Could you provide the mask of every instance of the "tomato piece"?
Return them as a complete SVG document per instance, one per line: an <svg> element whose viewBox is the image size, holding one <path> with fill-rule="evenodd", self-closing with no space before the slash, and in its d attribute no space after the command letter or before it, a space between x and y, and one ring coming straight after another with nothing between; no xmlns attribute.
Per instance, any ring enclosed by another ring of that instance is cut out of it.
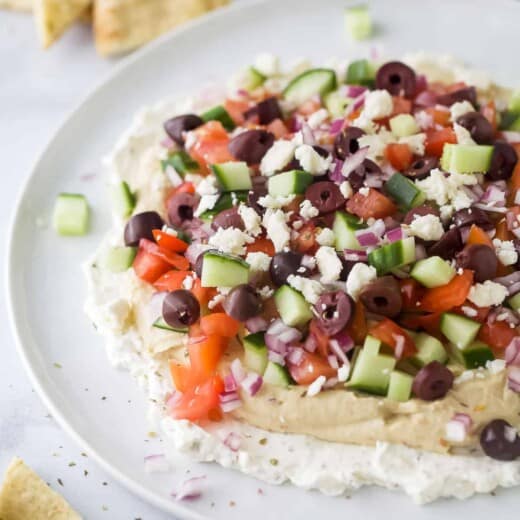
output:
<svg viewBox="0 0 520 520"><path fill-rule="evenodd" d="M385 344L393 349L396 356L400 359L412 356L417 352L414 342L410 336L396 323L389 319L385 318L369 330L369 334L380 340ZM399 344L404 341L401 352L397 351Z"/></svg>
<svg viewBox="0 0 520 520"><path fill-rule="evenodd" d="M495 238L497 238L503 241L507 241L512 239L511 238L510 233L508 229L506 219L502 219L497 223L496 228Z"/></svg>
<svg viewBox="0 0 520 520"><path fill-rule="evenodd" d="M329 353L329 338L320 328L318 324L317 320L313 319L310 323L309 328L309 334L313 336L317 346L317 352L325 359Z"/></svg>
<svg viewBox="0 0 520 520"><path fill-rule="evenodd" d="M424 330L429 334L442 340L442 335L440 331L440 320L442 313L421 314L415 313L405 313L400 316L399 321L402 326L408 329L417 330Z"/></svg>
<svg viewBox="0 0 520 520"><path fill-rule="evenodd" d="M189 261L183 256L172 252L166 249L161 247L154 242L144 238L139 241L139 249L143 250L152 255L156 256L169 264L177 269L182 270L188 270L190 266Z"/></svg>
<svg viewBox="0 0 520 520"><path fill-rule="evenodd" d="M201 280L198 278L194 280L194 282L191 291L202 307L206 305L216 294L216 288L207 288L201 286Z"/></svg>
<svg viewBox="0 0 520 520"><path fill-rule="evenodd" d="M284 137L290 133L287 127L281 119L277 118L272 121L266 126L266 130L270 132L274 135L276 139L280 139Z"/></svg>
<svg viewBox="0 0 520 520"><path fill-rule="evenodd" d="M384 218L393 215L397 210L396 205L387 197L375 189L370 187L366 196L359 192L353 195L347 202L347 211L364 219L373 218Z"/></svg>
<svg viewBox="0 0 520 520"><path fill-rule="evenodd" d="M292 378L300 385L309 385L320 376L324 376L328 379L329 378L336 377L337 371L331 367L327 360L316 354L310 353L304 350L302 359L299 365L288 363L288 368Z"/></svg>
<svg viewBox="0 0 520 520"><path fill-rule="evenodd" d="M399 114L410 114L412 110L412 101L402 97L398 96L393 96L393 108L392 117Z"/></svg>
<svg viewBox="0 0 520 520"><path fill-rule="evenodd" d="M354 313L349 324L346 329L346 331L352 338L356 344L362 344L367 334L367 324L366 320L365 309L363 305L359 300L355 304Z"/></svg>
<svg viewBox="0 0 520 520"><path fill-rule="evenodd" d="M321 108L321 104L319 100L315 98L311 98L298 105L297 112L303 115L307 115L307 116L312 114Z"/></svg>
<svg viewBox="0 0 520 520"><path fill-rule="evenodd" d="M424 293L424 288L415 280L411 278L406 278L399 281L401 295L402 301L402 306L403 310L417 311L418 307L418 303L420 299Z"/></svg>
<svg viewBox="0 0 520 520"><path fill-rule="evenodd" d="M491 239L487 233L483 229L476 225L472 223L469 234L467 238L467 244L475 244L485 245L493 248L493 244Z"/></svg>
<svg viewBox="0 0 520 520"><path fill-rule="evenodd" d="M171 269L171 265L163 259L140 248L132 264L136 275L141 279L149 283L153 283L165 273Z"/></svg>
<svg viewBox="0 0 520 520"><path fill-rule="evenodd" d="M207 335L218 335L226 338L230 338L236 336L241 326L240 322L236 320L224 313L212 313L200 318L200 326L203 333Z"/></svg>
<svg viewBox="0 0 520 520"><path fill-rule="evenodd" d="M497 111L495 102L492 100L481 106L480 111L483 116L489 121L492 126L494 131L496 132L498 127L497 116Z"/></svg>
<svg viewBox="0 0 520 520"><path fill-rule="evenodd" d="M198 421L208 419L210 414L214 409L219 407L219 395L223 390L223 383L219 376L215 376L207 381L183 393L179 400L174 403L170 408L170 414L175 419L185 419L191 421Z"/></svg>
<svg viewBox="0 0 520 520"><path fill-rule="evenodd" d="M442 126L447 126L450 124L451 114L449 110L445 110L439 109L435 107L430 107L425 109L425 112L429 114L432 118L435 124Z"/></svg>
<svg viewBox="0 0 520 520"><path fill-rule="evenodd" d="M425 151L426 155L432 155L437 157L441 157L445 143L449 143L456 144L457 140L455 133L451 127L447 127L440 130L432 129L426 131Z"/></svg>
<svg viewBox="0 0 520 520"><path fill-rule="evenodd" d="M188 348L191 368L195 375L204 380L213 375L222 356L228 344L228 338L209 334L205 340L189 344Z"/></svg>
<svg viewBox="0 0 520 520"><path fill-rule="evenodd" d="M301 253L314 253L318 246L316 239L317 230L315 224L311 222L309 222L302 227L299 231L295 239L292 240L292 245L295 250Z"/></svg>
<svg viewBox="0 0 520 520"><path fill-rule="evenodd" d="M420 302L420 309L431 312L441 312L450 310L463 304L466 300L473 282L473 272L469 270L464 270L462 274L455 276L448 284L427 290Z"/></svg>
<svg viewBox="0 0 520 520"><path fill-rule="evenodd" d="M246 249L247 253L256 252L262 252L270 256L274 256L275 252L274 246L271 240L267 238L258 238L252 243L246 245Z"/></svg>
<svg viewBox="0 0 520 520"><path fill-rule="evenodd" d="M413 160L413 155L408 145L401 143L391 143L386 146L385 151L385 157L391 164L394 168L400 171L406 170L410 167Z"/></svg>
<svg viewBox="0 0 520 520"><path fill-rule="evenodd" d="M231 117L236 125L240 126L244 123L245 119L243 114L250 108L250 104L247 100L233 99L226 99L224 103L224 107Z"/></svg>
<svg viewBox="0 0 520 520"><path fill-rule="evenodd" d="M485 323L478 332L478 339L489 345L492 349L499 350L505 349L516 335L518 334L515 328L511 328L508 323L501 321L495 321L492 323Z"/></svg>
<svg viewBox="0 0 520 520"><path fill-rule="evenodd" d="M209 172L208 165L211 164L225 162L234 160L228 149L228 144L230 139L227 132L219 121L210 121L193 131L197 139L194 144L189 150L190 155L201 165L204 172Z"/></svg>
<svg viewBox="0 0 520 520"><path fill-rule="evenodd" d="M169 363L170 374L175 387L179 391L184 393L195 386L200 383L195 376L195 375L190 366L182 364L174 360L170 360Z"/></svg>
<svg viewBox="0 0 520 520"><path fill-rule="evenodd" d="M155 288L159 291L166 291L170 292L183 288L183 282L186 277L192 275L192 271L182 271L170 270L158 278L153 284Z"/></svg>
<svg viewBox="0 0 520 520"><path fill-rule="evenodd" d="M188 244L182 240L175 236L169 233L165 232L161 230L153 230L152 232L155 240L158 245L162 248L166 249L173 252L183 252L187 250Z"/></svg>

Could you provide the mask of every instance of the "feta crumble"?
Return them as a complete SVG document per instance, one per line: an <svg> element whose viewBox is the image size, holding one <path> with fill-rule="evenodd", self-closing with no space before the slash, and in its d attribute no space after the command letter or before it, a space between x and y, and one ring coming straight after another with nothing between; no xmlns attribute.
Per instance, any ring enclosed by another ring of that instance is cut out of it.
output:
<svg viewBox="0 0 520 520"><path fill-rule="evenodd" d="M278 209L274 210L268 210L264 216L263 220L263 224L266 230L268 238L272 241L277 252L281 251L289 244L291 236L291 231L286 222L286 215L282 210Z"/></svg>
<svg viewBox="0 0 520 520"><path fill-rule="evenodd" d="M435 215L430 214L422 216L416 215L409 226L409 233L412 235L428 241L434 240L438 240L444 235L444 230L441 220Z"/></svg>
<svg viewBox="0 0 520 520"><path fill-rule="evenodd" d="M330 168L332 161L332 157L330 154L323 158L313 147L307 144L302 144L295 149L295 157L300 163L303 170L313 175L320 175L326 172Z"/></svg>
<svg viewBox="0 0 520 520"><path fill-rule="evenodd" d="M296 275L289 275L287 281L289 285L298 291L301 292L305 299L307 301L312 304L316 303L320 295L324 292L324 288L321 283L316 280L311 279Z"/></svg>
<svg viewBox="0 0 520 520"><path fill-rule="evenodd" d="M502 285L488 280L483 283L478 283L472 286L469 293L468 298L471 302L480 307L484 307L498 305L502 303L508 295L508 290Z"/></svg>
<svg viewBox="0 0 520 520"><path fill-rule="evenodd" d="M358 143L360 148L368 146L369 148L367 156L368 158L376 161L383 159L386 146L390 143L395 141L393 134L386 129L382 129L379 133L371 135L367 134L358 138Z"/></svg>
<svg viewBox="0 0 520 520"><path fill-rule="evenodd" d="M476 143L471 136L470 132L464 127L454 122L453 129L456 136L457 143L463 145L475 145Z"/></svg>
<svg viewBox="0 0 520 520"><path fill-rule="evenodd" d="M346 291L356 302L362 289L369 283L373 281L377 278L377 272L375 268L366 264L359 262L354 265L348 276L346 283Z"/></svg>
<svg viewBox="0 0 520 520"><path fill-rule="evenodd" d="M262 233L261 223L261 217L252 207L242 204L238 207L238 212L244 223L245 230L251 235L255 237Z"/></svg>
<svg viewBox="0 0 520 520"><path fill-rule="evenodd" d="M322 108L311 114L308 118L307 122L311 129L317 129L323 123L328 119L329 115L328 110L324 108Z"/></svg>
<svg viewBox="0 0 520 520"><path fill-rule="evenodd" d="M454 122L461 116L467 113L476 111L472 104L469 101L465 100L460 102L455 102L450 108L451 121Z"/></svg>
<svg viewBox="0 0 520 520"><path fill-rule="evenodd" d="M198 217L204 213L205 211L210 210L214 207L217 202L219 198L218 194L213 195L203 195L200 200L194 215Z"/></svg>
<svg viewBox="0 0 520 520"><path fill-rule="evenodd" d="M262 159L260 165L260 170L263 176L270 176L281 170L294 158L294 154L296 147L296 145L290 141L284 140L278 140L270 147Z"/></svg>
<svg viewBox="0 0 520 520"><path fill-rule="evenodd" d="M311 219L319 215L319 210L315 207L314 207L310 201L306 199L300 205L300 216L307 220Z"/></svg>
<svg viewBox="0 0 520 520"><path fill-rule="evenodd" d="M325 284L334 282L339 279L343 266L336 252L332 247L326 246L321 246L316 253L316 258L318 269L321 275L321 282Z"/></svg>
<svg viewBox="0 0 520 520"><path fill-rule="evenodd" d="M351 185L349 181L343 181L339 186L340 191L343 196L345 199L349 199L353 194L353 190Z"/></svg>
<svg viewBox="0 0 520 520"><path fill-rule="evenodd" d="M401 144L407 144L411 152L416 155L422 156L425 152L425 147L426 133L419 133L414 135L402 137L397 141Z"/></svg>
<svg viewBox="0 0 520 520"><path fill-rule="evenodd" d="M335 235L332 229L328 228L322 228L320 232L316 235L316 240L320 246L334 246L335 242Z"/></svg>
<svg viewBox="0 0 520 520"><path fill-rule="evenodd" d="M265 300L270 298L274 294L274 290L269 286L264 286L257 291L261 298Z"/></svg>
<svg viewBox="0 0 520 520"><path fill-rule="evenodd" d="M250 265L251 271L262 272L268 271L270 266L271 257L265 253L261 252L251 252L247 254L245 261Z"/></svg>
<svg viewBox="0 0 520 520"><path fill-rule="evenodd" d="M393 111L393 99L389 92L385 90L375 90L370 92L365 96L363 112L364 115L371 120L383 118L391 115Z"/></svg>
<svg viewBox="0 0 520 520"><path fill-rule="evenodd" d="M245 245L254 242L254 239L248 235L248 234L237 228L229 227L231 228L219 228L214 235L209 238L208 242L210 245L215 247L222 252L239 256L244 255L246 251Z"/></svg>
<svg viewBox="0 0 520 520"><path fill-rule="evenodd" d="M258 199L258 204L265 208L274 209L279 209L287 205L293 201L296 195L280 196L275 197L268 194Z"/></svg>
<svg viewBox="0 0 520 520"><path fill-rule="evenodd" d="M204 178L198 183L196 187L196 191L201 197L207 195L213 195L217 194L219 190L218 190L216 177L212 175L208 175L208 176Z"/></svg>
<svg viewBox="0 0 520 520"><path fill-rule="evenodd" d="M279 57L270 53L260 53L255 60L255 68L261 73L266 76L274 76L280 74L280 68Z"/></svg>
<svg viewBox="0 0 520 520"><path fill-rule="evenodd" d="M322 388L326 381L326 377L322 375L318 377L309 385L306 395L309 397L312 397L316 395L321 392Z"/></svg>
<svg viewBox="0 0 520 520"><path fill-rule="evenodd" d="M515 264L518 260L518 254L514 245L513 241L503 241L499 239L493 239L493 245L498 258L501 263L506 266Z"/></svg>

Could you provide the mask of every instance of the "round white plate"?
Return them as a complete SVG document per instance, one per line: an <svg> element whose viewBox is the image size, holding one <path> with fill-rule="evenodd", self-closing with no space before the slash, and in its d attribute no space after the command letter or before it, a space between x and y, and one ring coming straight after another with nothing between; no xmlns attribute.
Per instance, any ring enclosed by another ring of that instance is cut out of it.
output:
<svg viewBox="0 0 520 520"><path fill-rule="evenodd" d="M172 474L145 474L142 457L161 450L160 443L147 437L144 399L128 374L112 370L105 356L102 342L82 311L85 287L80 265L96 247L109 224L109 206L100 172L100 162L140 107L168 96L183 96L212 79L225 81L233 71L249 63L258 52L268 51L281 55L286 63L305 55L318 62L332 56L352 58L366 56L375 44L392 57L417 49L454 54L495 74L499 81L517 85L520 77L513 54L520 24L520 4L510 1L414 0L372 1L372 13L377 26L377 37L365 44L352 44L345 35L343 21L344 0L275 0L267 2L239 3L192 24L132 56L71 115L38 161L21 197L12 227L8 271L11 314L20 351L34 384L55 418L105 469L140 496L181 518L247 518L251 520L278 518L313 518L321 515L331 519L381 516L398 511L401 518L428 519L440 515L488 518L493 514L506 518L520 502L518 490L501 491L498 497L480 496L468 502L445 501L420 509L402 494L376 489L364 489L350 499L325 497L288 486L273 487L213 465L195 465L181 459ZM50 227L50 215L56 194L62 191L85 193L93 207L93 231L85 238L58 238ZM191 468L190 476L207 474L208 489L202 500L188 504L175 502L168 496L174 485L186 478L186 468Z"/></svg>

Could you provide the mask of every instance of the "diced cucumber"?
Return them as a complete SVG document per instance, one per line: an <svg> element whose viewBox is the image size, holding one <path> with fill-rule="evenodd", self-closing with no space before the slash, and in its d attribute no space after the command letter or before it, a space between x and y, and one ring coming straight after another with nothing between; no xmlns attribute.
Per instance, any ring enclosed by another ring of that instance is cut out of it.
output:
<svg viewBox="0 0 520 520"><path fill-rule="evenodd" d="M244 354L244 361L246 366L251 370L261 375L263 375L266 369L268 361L268 350L264 340L264 332L258 332L256 333L247 335L243 338Z"/></svg>
<svg viewBox="0 0 520 520"><path fill-rule="evenodd" d="M386 396L390 380L390 373L394 370L396 363L396 359L391 356L380 354L374 355L372 352L366 353L363 348L358 355L352 373L350 380L346 385L350 389L363 391L372 394L381 395Z"/></svg>
<svg viewBox="0 0 520 520"><path fill-rule="evenodd" d="M450 282L456 273L455 269L446 261L437 256L433 256L416 262L410 274L410 276L427 288L432 288L444 285Z"/></svg>
<svg viewBox="0 0 520 520"><path fill-rule="evenodd" d="M187 327L185 328L175 328L168 325L162 317L160 317L153 323L153 327L163 330L180 333L187 333L189 329Z"/></svg>
<svg viewBox="0 0 520 520"><path fill-rule="evenodd" d="M294 194L303 194L308 186L312 183L313 177L311 174L301 170L293 170L285 172L270 177L268 181L268 191L271 196L286 196Z"/></svg>
<svg viewBox="0 0 520 520"><path fill-rule="evenodd" d="M410 263L414 262L415 258L415 242L414 237L410 237L388 244L374 250L368 254L368 263L377 269L378 275L386 274L392 270Z"/></svg>
<svg viewBox="0 0 520 520"><path fill-rule="evenodd" d="M508 124L507 129L507 130L516 132L520 132L520 114L518 113L517 113L512 121Z"/></svg>
<svg viewBox="0 0 520 520"><path fill-rule="evenodd" d="M508 109L514 112L520 113L520 89L514 91L512 95L508 105Z"/></svg>
<svg viewBox="0 0 520 520"><path fill-rule="evenodd" d="M224 193L222 194L217 201L214 207L210 210L205 211L200 217L203 221L209 221L216 215L222 211L226 209L230 209L234 204L234 200L237 204L240 202L244 202L247 200L248 192L246 191L236 191L238 192Z"/></svg>
<svg viewBox="0 0 520 520"><path fill-rule="evenodd" d="M516 294L510 298L509 298L507 302L512 309L518 312L520 311L520 293Z"/></svg>
<svg viewBox="0 0 520 520"><path fill-rule="evenodd" d="M137 253L137 247L113 247L106 251L102 263L103 267L109 271L114 273L126 271L130 268Z"/></svg>
<svg viewBox="0 0 520 520"><path fill-rule="evenodd" d="M345 9L345 21L347 33L355 40L361 40L369 38L372 33L372 21L368 5L363 4L360 5L349 7Z"/></svg>
<svg viewBox="0 0 520 520"><path fill-rule="evenodd" d="M246 162L234 162L229 162L211 165L211 168L216 177L219 184L223 191L228 192L233 191L248 190L252 189L252 185L249 167Z"/></svg>
<svg viewBox="0 0 520 520"><path fill-rule="evenodd" d="M287 369L283 366L271 361L268 361L267 366L263 375L263 382L272 385L286 387L290 385L292 381L289 373Z"/></svg>
<svg viewBox="0 0 520 520"><path fill-rule="evenodd" d="M186 173L199 171L200 167L197 161L195 161L186 151L181 150L170 153L167 159L161 161L161 166L163 171L165 172L168 166L173 167L176 172L183 177Z"/></svg>
<svg viewBox="0 0 520 520"><path fill-rule="evenodd" d="M413 135L420 131L419 127L414 117L410 114L398 114L389 120L390 128L393 134L399 137L405 137Z"/></svg>
<svg viewBox="0 0 520 520"><path fill-rule="evenodd" d="M81 194L60 193L57 198L54 206L53 219L53 227L58 234L66 236L80 236L84 235L88 232L89 224L89 208L87 200L85 196Z"/></svg>
<svg viewBox="0 0 520 520"><path fill-rule="evenodd" d="M366 335L363 347L363 352L367 355L378 355L380 351L382 344L380 340L370 335Z"/></svg>
<svg viewBox="0 0 520 520"><path fill-rule="evenodd" d="M202 265L202 270L201 283L202 287L234 287L234 286L247 283L249 278L249 265L243 260L237 257L217 252L212 251L204 254Z"/></svg>
<svg viewBox="0 0 520 520"><path fill-rule="evenodd" d="M283 91L283 97L293 103L299 105L314 95L318 94L322 96L336 89L336 75L333 69L317 68L305 71L292 80Z"/></svg>
<svg viewBox="0 0 520 520"><path fill-rule="evenodd" d="M346 75L345 82L351 85L360 85L369 87L373 87L375 80L375 67L367 59L360 59L349 64Z"/></svg>
<svg viewBox="0 0 520 520"><path fill-rule="evenodd" d="M241 85L243 89L250 91L254 90L263 84L267 78L259 71L254 67L250 65L243 73Z"/></svg>
<svg viewBox="0 0 520 520"><path fill-rule="evenodd" d="M452 173L484 173L488 171L490 166L493 152L493 146L487 145L465 145L448 143L444 145L443 152L441 159L441 168L445 171Z"/></svg>
<svg viewBox="0 0 520 520"><path fill-rule="evenodd" d="M335 249L338 251L343 251L346 249L361 250L362 248L355 234L356 230L363 228L364 226L358 218L341 211L335 213L333 225L333 230L335 237Z"/></svg>
<svg viewBox="0 0 520 520"><path fill-rule="evenodd" d="M444 313L441 318L440 325L440 329L444 336L459 349L463 350L471 344L475 339L479 331L481 324L464 316L452 313Z"/></svg>
<svg viewBox="0 0 520 520"><path fill-rule="evenodd" d="M399 173L395 173L385 184L385 190L399 205L407 209L421 205L425 200L425 195L416 185L403 175Z"/></svg>
<svg viewBox="0 0 520 520"><path fill-rule="evenodd" d="M452 346L452 352L456 360L463 364L466 369L474 369L480 367L484 367L488 361L492 361L496 358L488 345L479 341L475 341L462 350L453 345Z"/></svg>
<svg viewBox="0 0 520 520"><path fill-rule="evenodd" d="M131 191L129 185L124 181L122 181L111 187L111 192L112 204L117 215L121 216L122 218L126 218L131 215L136 203L135 195Z"/></svg>
<svg viewBox="0 0 520 520"><path fill-rule="evenodd" d="M326 108L331 115L335 118L340 118L344 117L346 108L352 99L346 97L342 92L337 90L324 95L324 103Z"/></svg>
<svg viewBox="0 0 520 520"><path fill-rule="evenodd" d="M412 392L412 387L414 379L411 375L397 370L393 370L390 375L389 385L387 394L387 398L399 402L405 402L410 399Z"/></svg>
<svg viewBox="0 0 520 520"><path fill-rule="evenodd" d="M423 332L419 332L421 333L413 334L413 338L418 352L410 359L413 364L421 368L429 363L433 361L437 361L441 363L446 363L448 356L443 344L438 339Z"/></svg>
<svg viewBox="0 0 520 520"><path fill-rule="evenodd" d="M203 121L206 122L214 120L220 121L225 129L229 131L235 129L235 124L233 120L227 111L221 104L210 109L205 112L200 116Z"/></svg>
<svg viewBox="0 0 520 520"><path fill-rule="evenodd" d="M283 285L274 293L275 304L282 320L287 325L293 327L303 326L311 320L313 316L309 303L305 299L302 294L293 288L287 285Z"/></svg>

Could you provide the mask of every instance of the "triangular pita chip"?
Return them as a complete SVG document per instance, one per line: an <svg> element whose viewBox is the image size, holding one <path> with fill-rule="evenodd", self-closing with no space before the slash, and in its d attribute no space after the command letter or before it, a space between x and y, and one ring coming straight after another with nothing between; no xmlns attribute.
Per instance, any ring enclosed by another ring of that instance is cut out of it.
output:
<svg viewBox="0 0 520 520"><path fill-rule="evenodd" d="M33 6L33 0L0 0L0 8L7 8L15 10L26 11L31 11Z"/></svg>

